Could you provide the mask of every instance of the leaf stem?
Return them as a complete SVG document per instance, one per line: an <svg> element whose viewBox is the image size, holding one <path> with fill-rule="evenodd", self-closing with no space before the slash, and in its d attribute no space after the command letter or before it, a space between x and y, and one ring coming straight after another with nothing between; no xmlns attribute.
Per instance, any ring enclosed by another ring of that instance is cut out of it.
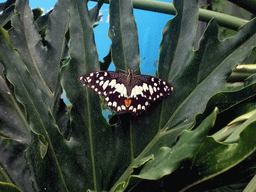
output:
<svg viewBox="0 0 256 192"><path fill-rule="evenodd" d="M134 154L133 141L133 133L132 126L130 126L130 142L131 156L131 164L134 160Z"/></svg>
<svg viewBox="0 0 256 192"><path fill-rule="evenodd" d="M199 20L202 21L208 22L212 19L215 18L217 22L219 25L230 29L237 30L243 25L247 23L249 21L244 19L243 19L226 14L213 11L209 10L201 9L200 7L199 12ZM172 3L161 2L157 1L147 0L140 1L142 0L132 0L134 8L139 9L151 11L161 13L176 15L176 11ZM105 3L109 3L109 0L105 0L104 4ZM98 1L96 0L90 0L93 1Z"/></svg>

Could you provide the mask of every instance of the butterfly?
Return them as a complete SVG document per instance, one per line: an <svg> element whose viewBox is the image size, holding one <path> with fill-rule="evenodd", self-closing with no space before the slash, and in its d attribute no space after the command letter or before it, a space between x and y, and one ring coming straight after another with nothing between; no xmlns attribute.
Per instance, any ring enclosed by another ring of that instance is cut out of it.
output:
<svg viewBox="0 0 256 192"><path fill-rule="evenodd" d="M83 86L87 86L94 90L98 95L104 96L104 100L109 108L119 114L125 113L129 113L135 116L140 114L144 111L149 107L151 103L168 95L173 91L173 87L166 81L156 77L148 75L135 75L133 69L128 69L128 73L124 73L116 71L98 71L85 74L78 78L83 81Z"/></svg>

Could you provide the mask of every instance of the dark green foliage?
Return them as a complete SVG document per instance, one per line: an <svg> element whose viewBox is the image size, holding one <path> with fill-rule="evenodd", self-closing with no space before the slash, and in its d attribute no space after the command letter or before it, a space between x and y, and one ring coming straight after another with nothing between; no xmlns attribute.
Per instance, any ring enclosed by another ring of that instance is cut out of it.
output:
<svg viewBox="0 0 256 192"><path fill-rule="evenodd" d="M132 4L130 0L111 0L110 5L110 19L109 36L112 42L110 54L105 58L104 63L100 63L94 39L94 27L98 17L98 13L103 1L99 1L97 6L89 12L86 1L74 0L59 0L52 11L42 16L40 10L31 11L26 0L20 0L13 4L0 4L3 12L0 18L1 27L0 32L0 160L0 190L13 191L118 191L142 189L146 191L172 191L185 190L193 187L193 191L207 190L224 187L231 188L231 184L247 179L240 183L244 188L255 171L254 164L256 144L256 125L254 112L247 116L225 140L220 141L209 135L215 133L235 118L254 109L256 92L255 75L250 76L245 82L231 89L227 82L228 77L236 66L244 61L251 52L256 43L256 20L251 21L242 27L234 37L222 41L218 39L218 26L214 20L210 22L200 42L199 50L194 50L196 31L198 19L198 6L196 0L181 0L173 2L178 12L176 17L168 22L163 31L163 39L160 46L158 76L172 84L175 91L164 100L154 103L147 113L134 117L127 114L115 116L111 126L102 115L101 98L79 82L78 77L85 73L108 68L111 60L118 69L139 69L140 62L137 27L132 11ZM69 110L61 98L64 89L70 103ZM244 169L238 179L231 180L226 178L233 178L234 170ZM217 181L218 185L212 185L211 181ZM248 167L243 166L244 161L248 162ZM218 119L226 119L225 124ZM207 181L207 188L202 184Z"/></svg>

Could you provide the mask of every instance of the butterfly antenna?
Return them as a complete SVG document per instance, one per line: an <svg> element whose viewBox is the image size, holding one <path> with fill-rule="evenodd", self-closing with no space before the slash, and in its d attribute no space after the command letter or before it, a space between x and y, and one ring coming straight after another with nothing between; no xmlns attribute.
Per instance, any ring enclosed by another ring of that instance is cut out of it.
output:
<svg viewBox="0 0 256 192"><path fill-rule="evenodd" d="M138 66L138 68L134 70L134 73L141 68L139 68Z"/></svg>

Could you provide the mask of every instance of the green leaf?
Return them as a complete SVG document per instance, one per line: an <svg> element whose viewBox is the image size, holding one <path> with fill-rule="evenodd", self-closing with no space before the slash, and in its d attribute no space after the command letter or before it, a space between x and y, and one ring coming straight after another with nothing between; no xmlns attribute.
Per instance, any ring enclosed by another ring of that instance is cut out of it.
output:
<svg viewBox="0 0 256 192"><path fill-rule="evenodd" d="M5 26L9 21L10 23L11 17L15 14L14 11L15 6L16 5L12 4L11 5L6 7L5 5L3 9L0 10L3 11L0 17L0 24L1 26Z"/></svg>
<svg viewBox="0 0 256 192"><path fill-rule="evenodd" d="M60 144L61 138L56 125L53 117L48 107L43 99L42 95L40 91L37 87L30 74L28 70L20 58L18 54L14 51L10 45L10 40L6 32L2 28L0 31L0 59L4 66L6 71L6 75L8 79L15 87L15 96L20 103L24 106L26 112L27 124L29 124L31 130L36 133L43 135L47 142L49 143L50 150L54 155L53 145L61 147ZM53 163L54 162L58 164L58 159L53 159ZM61 180L61 175L57 178ZM65 189L65 183L64 186Z"/></svg>
<svg viewBox="0 0 256 192"><path fill-rule="evenodd" d="M201 145L204 141L209 131L213 127L217 115L218 109L216 108L199 126L195 128L195 130L190 131L186 130L182 132L177 142L174 147L170 148L171 147L164 147L160 148L158 152L155 156L154 159L149 161L142 169L139 175L134 175L132 176L144 179L159 179L164 176L169 174L176 170L182 161L192 157L195 152Z"/></svg>
<svg viewBox="0 0 256 192"><path fill-rule="evenodd" d="M40 38L41 38L34 23L33 15L31 10L28 5L28 1L17 1L16 6L16 11L20 13L16 15L12 18L12 24L13 28L9 30L9 33L11 38L11 42L14 47L18 52L30 72L31 75L39 88L42 92L43 96L51 110L54 111L53 106L54 102L58 102L58 100L62 92L61 91L59 81L59 76L61 64L60 61L62 57L65 46L65 35L67 30L68 24L68 13L65 11L68 7L68 2L60 1L56 4L55 8L56 12L52 13L48 23L47 34L46 40L48 44L47 50L43 45Z"/></svg>
<svg viewBox="0 0 256 192"><path fill-rule="evenodd" d="M104 0L99 0L97 4L89 11L89 15L92 22L93 23L98 22L101 17L100 15L99 17L99 11L101 8L104 2Z"/></svg>
<svg viewBox="0 0 256 192"><path fill-rule="evenodd" d="M25 189L29 191L33 188L29 178L29 171L28 171L25 157L23 155L24 150L26 149L27 145L7 138L0 136L0 160L1 164L0 179L1 180L0 185L0 191L10 191L8 190L20 191L22 191L18 189L18 187L21 189Z"/></svg>
<svg viewBox="0 0 256 192"><path fill-rule="evenodd" d="M255 44L256 35L255 34L255 24L256 20L253 20L242 27L237 35L224 41L218 41L218 26L214 21L210 22L207 29L200 42L200 46L198 50L194 52L192 43L185 47L190 47L182 51L177 49L185 43L187 43L186 39L179 41L176 50L170 52L180 52L177 56L172 57L168 55L167 57L162 56L165 62L170 64L169 70L165 70L166 74L168 71L168 78L174 87L173 98L168 98L164 112L166 114L162 121L163 126L167 121L166 127L168 130L178 126L180 127L188 125L194 121L196 113L202 113L209 98L213 95L221 91L227 91L226 79L236 65L244 61ZM184 36L179 33L179 40ZM169 42L165 40L162 45ZM167 107L171 105L171 110ZM170 26L170 29L174 27Z"/></svg>
<svg viewBox="0 0 256 192"><path fill-rule="evenodd" d="M0 76L0 123L1 121L0 128L1 132L4 136L20 142L21 143L25 144L29 144L30 142L30 129L22 110L20 108L19 104L15 99L13 95L11 90L10 90L2 76Z"/></svg>
<svg viewBox="0 0 256 192"><path fill-rule="evenodd" d="M139 52L138 37L138 33L136 23L133 14L132 2L128 0L110 0L110 19L109 30L108 35L112 42L111 47L112 56L112 60L117 69L121 69L126 71L130 68L134 70L138 74L140 74L140 68L139 70L140 60Z"/></svg>
<svg viewBox="0 0 256 192"><path fill-rule="evenodd" d="M14 185L12 184L1 182L0 183L0 191L16 192L22 192L22 190L21 190Z"/></svg>
<svg viewBox="0 0 256 192"><path fill-rule="evenodd" d="M35 161L38 159L33 158L36 153L32 149L27 155L27 160L30 166L31 172L36 172L40 174L36 175L31 174L34 182L39 182L33 185L40 185L41 189L45 187L49 189L53 188L62 191L66 191L66 186L61 169L60 165L65 165L63 156L64 157L69 151L65 143L63 138L60 134L52 114L52 108L47 104L54 103L53 97L42 97L42 93L40 89L38 89L45 81L41 78L33 78L31 74L38 74L33 72L39 72L36 64L42 62L42 60L38 61L38 63L34 62L25 64L16 51L11 47L11 43L8 34L1 28L0 41L0 59L4 66L7 79L14 85L14 95L19 102L24 106L23 115L26 119L26 124L29 125L29 129L33 131L31 137L35 134L39 134L40 141L39 143L39 147L41 151L43 165L47 165L53 168L51 171L49 169L45 169L47 166L42 169ZM38 33L34 25L30 25L26 28L28 31L28 36L34 34L35 39L28 37L28 40L25 45L31 45L31 52L37 50L34 43L38 40L37 44L41 45L37 35ZM43 182L38 180L39 177L46 174L53 175L57 184L53 186L50 182ZM17 7L23 10L27 8L28 3L18 4ZM32 16L28 10L26 17L26 21L32 21ZM11 40L16 42L14 43L19 51L19 41ZM13 29L13 32L19 36L21 34ZM27 51L23 58L27 62ZM18 18L13 22L17 22L24 17ZM55 72L55 78L60 73L55 71ZM66 165L65 170L69 169L70 167ZM42 46L38 46L41 52ZM59 66L59 60L55 65ZM46 104L45 99L50 102ZM66 154L62 153L66 150ZM60 51L59 58L62 52ZM21 26L15 26L18 28ZM50 148L44 148L48 146Z"/></svg>
<svg viewBox="0 0 256 192"><path fill-rule="evenodd" d="M244 130L241 133L238 143L228 144L217 142L210 136L203 144L200 150L199 149L195 155L195 158L193 162L193 173L197 173L192 177L197 179L196 183L203 181L223 172L239 163L251 154L256 150L256 140L253 135L256 129L256 123L255 119L256 115L255 114L246 122L241 126L245 126Z"/></svg>

